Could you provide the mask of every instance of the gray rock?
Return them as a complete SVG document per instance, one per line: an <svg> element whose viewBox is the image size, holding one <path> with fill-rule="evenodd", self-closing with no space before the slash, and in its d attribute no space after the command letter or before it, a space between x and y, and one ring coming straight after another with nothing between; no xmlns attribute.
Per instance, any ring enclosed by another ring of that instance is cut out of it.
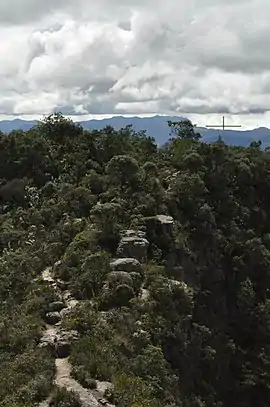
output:
<svg viewBox="0 0 270 407"><path fill-rule="evenodd" d="M65 304L61 301L56 301L49 304L49 311L52 312L60 312L64 307L65 309Z"/></svg>
<svg viewBox="0 0 270 407"><path fill-rule="evenodd" d="M45 332L44 332L39 344L38 347L42 348L44 347L48 347L54 349L56 337L57 335L57 328L55 327L51 327L47 328Z"/></svg>
<svg viewBox="0 0 270 407"><path fill-rule="evenodd" d="M116 271L109 273L107 276L108 288L114 288L118 286L119 285L123 285L123 284L133 287L133 280L130 274L124 271Z"/></svg>
<svg viewBox="0 0 270 407"><path fill-rule="evenodd" d="M55 270L61 266L63 262L61 261L63 260L58 260L58 261L54 263L53 268Z"/></svg>
<svg viewBox="0 0 270 407"><path fill-rule="evenodd" d="M61 316L59 312L48 312L45 316L45 322L46 322L51 325L54 325L61 321Z"/></svg>
<svg viewBox="0 0 270 407"><path fill-rule="evenodd" d="M134 258L122 258L114 260L110 263L111 268L115 271L122 270L120 271L131 272L141 273L142 271L142 267L140 262Z"/></svg>
<svg viewBox="0 0 270 407"><path fill-rule="evenodd" d="M167 225L172 225L174 222L173 218L171 216L165 215L157 215L156 217L158 221L162 224Z"/></svg>
<svg viewBox="0 0 270 407"><path fill-rule="evenodd" d="M68 331L62 330L56 335L55 348L56 357L61 358L65 358L69 356L71 348L71 346L79 337L79 333L75 330Z"/></svg>
<svg viewBox="0 0 270 407"><path fill-rule="evenodd" d="M122 258L134 258L141 262L145 261L147 257L147 251L149 244L149 242L144 238L136 236L126 236L121 239L117 250L117 255Z"/></svg>

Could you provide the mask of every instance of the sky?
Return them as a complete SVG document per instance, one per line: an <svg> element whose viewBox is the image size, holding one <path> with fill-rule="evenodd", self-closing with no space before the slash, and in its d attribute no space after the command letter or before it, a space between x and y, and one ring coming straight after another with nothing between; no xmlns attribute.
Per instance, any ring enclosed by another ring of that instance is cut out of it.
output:
<svg viewBox="0 0 270 407"><path fill-rule="evenodd" d="M101 117L117 115L139 115L162 114L185 116L198 125L220 124L222 115L226 116L226 124L241 124L243 129L265 126L270 127L270 54L269 49L270 27L270 0L191 0L185 1L165 0L0 0L0 53L1 57L0 72L0 118L37 118L55 111L59 111L74 118Z"/></svg>

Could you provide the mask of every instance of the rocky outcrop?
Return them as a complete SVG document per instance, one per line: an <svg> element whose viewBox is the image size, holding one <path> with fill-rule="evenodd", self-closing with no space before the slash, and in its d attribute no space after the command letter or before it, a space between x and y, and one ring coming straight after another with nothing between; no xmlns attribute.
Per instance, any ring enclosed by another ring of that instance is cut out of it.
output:
<svg viewBox="0 0 270 407"><path fill-rule="evenodd" d="M172 217L167 215L157 215L156 218L160 227L162 233L166 234L170 234L172 233L174 221Z"/></svg>
<svg viewBox="0 0 270 407"><path fill-rule="evenodd" d="M124 271L129 273L133 272L140 273L142 272L142 267L140 262L134 258L118 258L120 259L116 259L111 262L110 265L113 271L120 271L118 270Z"/></svg>
<svg viewBox="0 0 270 407"><path fill-rule="evenodd" d="M145 237L145 233L141 231L127 230L123 235L119 243L117 251L117 255L121 258L133 258L141 262L145 261L147 258L147 251L149 244L148 240Z"/></svg>
<svg viewBox="0 0 270 407"><path fill-rule="evenodd" d="M74 391L79 397L82 407L99 407L103 405L110 407L115 407L108 403L105 397L105 390L111 386L111 383L97 381L97 389L87 389L71 377L71 366L69 362L69 357L72 345L79 337L78 332L74 330L68 331L61 328L62 321L77 305L79 301L73 298L68 288L68 284L64 281L54 279L53 273L62 265L61 261L54 263L53 269L49 267L41 273L43 280L49 284L54 289L56 296L59 300L50 303L45 317L46 329L39 343L39 347L49 347L54 352L55 358L56 373L54 383L56 386L64 388ZM145 236L145 232L130 229L124 232L119 243L117 251L118 258L114 259L110 264L112 270L107 276L107 281L104 287L104 298L105 310L108 302L110 310L110 305L115 306L122 306L127 305L132 298L140 292L143 281L143 272L141 262L147 261L147 252L149 243ZM160 216L159 222L163 225L171 225L170 219ZM148 292L142 289L142 297L145 301L148 297ZM49 400L40 403L39 407L45 407L49 406Z"/></svg>

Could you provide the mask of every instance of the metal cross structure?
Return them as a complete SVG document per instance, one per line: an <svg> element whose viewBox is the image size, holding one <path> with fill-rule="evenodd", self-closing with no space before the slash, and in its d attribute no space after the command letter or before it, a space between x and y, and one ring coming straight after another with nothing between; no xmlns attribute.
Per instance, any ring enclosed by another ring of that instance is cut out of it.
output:
<svg viewBox="0 0 270 407"><path fill-rule="evenodd" d="M224 132L226 126L227 129L228 128L243 127L240 125L226 125L225 127L225 118L223 115L222 120L222 125L206 125L207 128L215 128L219 127L219 128L221 127Z"/></svg>

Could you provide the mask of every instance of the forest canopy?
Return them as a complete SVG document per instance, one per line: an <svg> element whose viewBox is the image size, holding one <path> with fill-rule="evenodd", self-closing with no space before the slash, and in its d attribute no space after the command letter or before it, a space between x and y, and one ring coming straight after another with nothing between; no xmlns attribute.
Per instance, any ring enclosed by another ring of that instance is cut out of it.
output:
<svg viewBox="0 0 270 407"><path fill-rule="evenodd" d="M0 407L31 407L39 404L55 390L54 406L70 407L80 405L72 396L54 389L54 355L49 349L38 346L45 327L44 321L51 303L56 304L55 291L40 278L44 269L53 266L55 275L79 303L63 321L66 330L75 330L80 335L69 351L73 377L86 388L92 388L97 380L110 382L112 387L106 396L110 403L120 407L269 407L270 400L270 153L260 150L260 143L253 143L247 148L226 146L220 138L212 144L203 143L191 122L171 123L172 137L165 146L158 147L153 139L143 132L136 132L129 126L118 131L111 127L89 132L59 114L47 117L29 131L14 131L0 136Z"/></svg>

